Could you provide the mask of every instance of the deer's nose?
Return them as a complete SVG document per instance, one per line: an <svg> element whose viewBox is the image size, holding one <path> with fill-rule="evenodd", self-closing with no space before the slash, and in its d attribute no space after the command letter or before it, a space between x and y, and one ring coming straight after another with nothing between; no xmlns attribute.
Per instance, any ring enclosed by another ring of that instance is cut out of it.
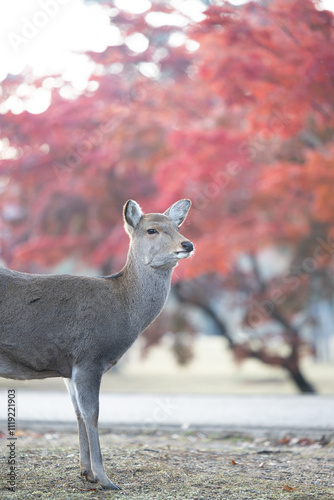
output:
<svg viewBox="0 0 334 500"><path fill-rule="evenodd" d="M189 241L185 242L182 242L181 244L185 251L189 252L189 254L192 250L193 252L194 247L192 243Z"/></svg>

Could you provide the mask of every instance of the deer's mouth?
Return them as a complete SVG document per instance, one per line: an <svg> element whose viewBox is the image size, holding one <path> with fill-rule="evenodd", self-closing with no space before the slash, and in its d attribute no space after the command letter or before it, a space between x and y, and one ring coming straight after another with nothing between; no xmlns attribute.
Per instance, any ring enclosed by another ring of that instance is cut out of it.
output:
<svg viewBox="0 0 334 500"><path fill-rule="evenodd" d="M180 252L175 252L176 256L180 259L188 258L193 252L192 250L191 252L185 251L178 251Z"/></svg>

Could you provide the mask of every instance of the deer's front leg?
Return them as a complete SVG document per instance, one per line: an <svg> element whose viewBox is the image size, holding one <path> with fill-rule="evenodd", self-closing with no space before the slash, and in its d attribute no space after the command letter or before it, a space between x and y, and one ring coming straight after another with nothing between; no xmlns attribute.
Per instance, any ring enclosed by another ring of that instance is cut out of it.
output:
<svg viewBox="0 0 334 500"><path fill-rule="evenodd" d="M85 477L90 481L99 482L104 489L112 489L117 490L121 489L111 482L104 471L100 447L98 431L99 399L99 392L101 379L101 375L86 368L74 368L72 375L72 383L73 389L80 414L80 418L78 418L80 445L80 457L82 472L86 472ZM85 471L87 465L87 449L89 450L90 460L90 467ZM81 445L84 446L81 452Z"/></svg>
<svg viewBox="0 0 334 500"><path fill-rule="evenodd" d="M91 468L90 457L89 443L84 420L79 408L74 384L72 379L64 379L69 392L74 409L76 414L78 425L79 440L80 460L79 458L80 464L81 475L85 477L87 481L96 482Z"/></svg>

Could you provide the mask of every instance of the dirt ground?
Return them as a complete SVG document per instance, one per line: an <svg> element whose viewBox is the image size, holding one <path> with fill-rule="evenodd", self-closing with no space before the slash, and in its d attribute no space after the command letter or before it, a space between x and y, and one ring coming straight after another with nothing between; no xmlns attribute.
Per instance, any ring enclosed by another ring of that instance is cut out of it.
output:
<svg viewBox="0 0 334 500"><path fill-rule="evenodd" d="M58 433L40 434L30 431L17 431L15 445L15 493L8 490L9 466L7 462L9 451L7 436L3 435L0 441L0 499L23 499L80 500L84 499L173 500L181 499L202 500L230 499L247 500L291 499L296 500L334 500L334 438L329 436L317 441L306 438L287 437L279 441L215 433L190 431L177 434L172 431L160 431L149 434L120 430L116 432L101 432L101 442L105 468L112 481L122 488L121 492L101 491L96 484L88 483L79 476L78 453L78 436L74 433Z"/></svg>

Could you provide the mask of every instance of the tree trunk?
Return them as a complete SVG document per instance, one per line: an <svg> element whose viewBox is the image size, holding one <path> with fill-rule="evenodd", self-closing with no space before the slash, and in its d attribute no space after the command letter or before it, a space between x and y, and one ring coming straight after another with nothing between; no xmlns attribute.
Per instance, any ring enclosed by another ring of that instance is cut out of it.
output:
<svg viewBox="0 0 334 500"><path fill-rule="evenodd" d="M313 394L317 392L312 384L306 380L299 367L296 363L292 362L288 359L284 367L288 372L291 378L298 388L302 393L313 393Z"/></svg>
<svg viewBox="0 0 334 500"><path fill-rule="evenodd" d="M244 349L244 357L254 358L270 366L279 366L287 371L291 379L302 393L316 393L315 389L310 382L308 382L302 373L299 366L299 337L298 332L280 312L276 309L272 315L273 319L280 323L289 333L291 337L291 352L289 356L285 358L278 355L272 355L263 350L255 351L248 347ZM240 350L240 345L235 343L233 337L229 332L226 324L208 304L201 300L196 296L192 297L191 293L184 291L180 285L174 285L174 293L180 302L187 302L193 306L200 308L203 312L213 320L221 336L225 338L228 342L228 347L232 350Z"/></svg>

